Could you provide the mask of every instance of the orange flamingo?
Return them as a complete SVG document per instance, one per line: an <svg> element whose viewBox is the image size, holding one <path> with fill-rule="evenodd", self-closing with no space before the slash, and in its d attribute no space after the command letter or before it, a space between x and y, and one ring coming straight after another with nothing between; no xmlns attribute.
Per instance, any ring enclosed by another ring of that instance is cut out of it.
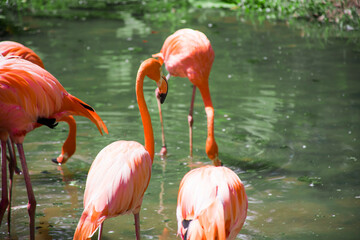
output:
<svg viewBox="0 0 360 240"><path fill-rule="evenodd" d="M147 59L140 66L137 74L136 83L136 95L143 126L144 130L145 146L135 141L118 141L114 142L102 149L96 157L92 164L88 174L84 196L84 210L80 219L74 235L74 239L89 239L99 227L98 235L100 240L102 234L103 224L106 219L129 213L134 214L135 224L136 239L140 239L140 233L139 214L142 202L143 196L149 184L154 156L154 138L150 115L148 111L143 92L143 82L146 75L156 82L159 89L160 101L164 102L167 92L167 83L166 79L161 73L161 63L155 59Z"/></svg>
<svg viewBox="0 0 360 240"><path fill-rule="evenodd" d="M214 133L214 110L210 94L208 80L214 58L214 52L208 39L202 32L190 29L182 29L177 31L166 39L159 54L154 54L153 57L157 57L164 62L167 70L170 76L187 77L194 86L192 96L188 118L189 128L190 156L192 156L192 152L193 146L192 142L193 110L194 101L195 99L196 87L199 88L205 106L205 110L207 117L207 125L208 131L206 143L206 152L208 156L213 162L217 166L221 165L221 161L218 158L218 147L215 140ZM161 154L167 154L164 132L161 109L162 108L158 104L162 131L163 148L162 146Z"/></svg>
<svg viewBox="0 0 360 240"><path fill-rule="evenodd" d="M45 67L41 59L34 51L27 47L19 43L12 41L2 41L0 44L0 54L5 57L6 56L17 56L38 65L43 68ZM52 161L58 164L65 164L70 157L75 153L76 149L76 122L72 115L67 115L69 116L64 116L60 119L57 120L66 122L69 126L69 132L68 136L63 145L61 154L55 159L52 159Z"/></svg>
<svg viewBox="0 0 360 240"><path fill-rule="evenodd" d="M12 41L0 41L0 53L3 57L8 56L20 57L21 58L29 61L43 68L45 67L41 59L34 51L27 47L19 43ZM74 153L76 148L76 124L75 119L71 116L64 116L57 121L64 121L68 123L69 127L69 134L62 148L62 152L58 158L52 160L58 164L65 163ZM12 194L13 178L14 172L20 175L21 171L17 166L16 156L14 150L14 145L9 138L7 143L10 155L9 168L9 181L8 214L8 232L10 232L11 220L11 204Z"/></svg>
<svg viewBox="0 0 360 240"><path fill-rule="evenodd" d="M248 202L244 186L239 178L233 171L225 167L205 166L189 171L183 178L180 184L178 195L176 215L178 224L178 233L183 239L192 240L212 240L216 239L221 240L230 239L234 239L243 226L247 215Z"/></svg>
<svg viewBox="0 0 360 240"><path fill-rule="evenodd" d="M21 58L7 57L0 60L0 136L2 151L2 199L0 205L0 220L2 220L3 215L8 204L7 194L6 167L6 141L9 136L17 146L21 163L29 200L28 205L28 211L30 218L30 239L35 239L35 214L36 202L32 187L22 144L27 133L40 126L45 125L52 128L57 125L56 121L67 115L79 115L89 118L97 127L102 135L102 130L108 134L106 126L97 114L94 109L79 99L69 94L57 80L48 72L39 66Z"/></svg>

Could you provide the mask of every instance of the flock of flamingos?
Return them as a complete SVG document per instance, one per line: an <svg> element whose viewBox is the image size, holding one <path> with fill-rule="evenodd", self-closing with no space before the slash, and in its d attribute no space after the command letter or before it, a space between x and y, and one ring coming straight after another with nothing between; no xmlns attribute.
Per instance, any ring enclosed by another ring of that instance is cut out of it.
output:
<svg viewBox="0 0 360 240"><path fill-rule="evenodd" d="M179 187L176 213L178 224L178 234L183 239L199 240L206 239L220 240L235 239L244 224L247 214L248 202L243 183L233 171L223 166L218 157L218 149L214 136L214 111L210 95L208 80L214 57L214 52L208 39L202 32L190 29L180 29L166 39L159 53L142 62L137 73L136 82L136 95L143 126L145 143L144 145L134 141L116 141L103 148L95 158L88 173L83 203L84 209L74 235L74 239L90 239L99 228L98 238L101 238L102 228L105 220L119 215L134 214L136 239L140 239L140 231L139 214L144 194L150 181L152 165L154 157L154 138L150 115L143 95L143 82L146 76L157 83L156 93L162 129L162 144L161 154L167 154L160 106L164 101L168 91L168 80L170 76L187 77L194 86L188 119L190 140L190 155L192 155L192 139L193 107L196 90L198 88L204 101L208 131L206 143L206 153L215 166L205 166L191 170L183 178ZM0 45L0 109L1 167L2 193L0 207L0 224L8 208L8 232L10 228L11 194L14 173L23 173L28 195L28 212L30 219L30 239L35 239L35 214L36 202L22 144L27 133L43 125L54 128L59 120L69 123L69 134L63 146L60 156L53 161L63 165L75 152L76 123L72 115L84 116L93 122L101 133L108 133L107 127L92 107L67 92L57 79L44 69L43 61L30 49L19 43L4 40ZM16 144L21 164L21 171L17 166L15 147ZM163 63L169 73L166 78L161 70ZM7 174L7 161L9 161L9 181ZM5 154L8 148L9 157Z"/></svg>

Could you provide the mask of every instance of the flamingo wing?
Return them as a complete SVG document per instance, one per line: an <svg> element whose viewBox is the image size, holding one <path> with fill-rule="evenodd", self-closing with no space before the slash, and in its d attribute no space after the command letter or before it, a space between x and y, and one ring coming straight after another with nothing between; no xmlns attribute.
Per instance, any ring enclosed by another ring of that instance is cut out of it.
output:
<svg viewBox="0 0 360 240"><path fill-rule="evenodd" d="M77 239L80 234L88 237L92 235L105 219L129 213L138 213L142 202L143 196L148 186L151 175L151 168L152 162L149 154L141 144L133 141L118 141L109 145L99 152L92 165L88 174L84 196L84 211L78 225L74 238Z"/></svg>
<svg viewBox="0 0 360 240"><path fill-rule="evenodd" d="M180 29L166 39L159 54L153 56L162 58L165 64L167 71L173 76L184 77L188 77L193 84L198 85L208 79L213 61L215 56L209 40L202 32L190 29Z"/></svg>
<svg viewBox="0 0 360 240"><path fill-rule="evenodd" d="M66 91L56 79L49 73L40 67L26 60L13 58L7 59L0 61L0 100L1 108L0 112L6 116L3 120L10 119L14 119L9 123L14 127L12 128L31 130L27 124L30 123L36 123L39 117L48 118L55 112L61 108L62 99L64 95L68 95Z"/></svg>
<svg viewBox="0 0 360 240"><path fill-rule="evenodd" d="M0 63L0 112L3 116L1 124L6 129L13 134L22 136L36 127L36 123L44 124L44 121L38 123L38 120L51 119L58 119L65 115L80 115L88 118L97 125L100 132L102 128L107 133L107 128L101 119L90 106L79 99L69 94L54 76L39 66L28 61L18 58L4 58ZM8 119L12 119L11 123Z"/></svg>
<svg viewBox="0 0 360 240"><path fill-rule="evenodd" d="M247 199L244 187L238 176L231 170L225 167L206 166L191 171L185 175L180 184L178 196L177 212L178 228L178 234L184 236L187 231L200 231L194 225L197 225L204 229L202 234L207 236L214 234L222 235L221 231L214 233L213 229L224 229L228 239L239 232L245 220L247 212ZM186 220L191 226L186 227ZM191 221L195 221L193 227L192 225Z"/></svg>

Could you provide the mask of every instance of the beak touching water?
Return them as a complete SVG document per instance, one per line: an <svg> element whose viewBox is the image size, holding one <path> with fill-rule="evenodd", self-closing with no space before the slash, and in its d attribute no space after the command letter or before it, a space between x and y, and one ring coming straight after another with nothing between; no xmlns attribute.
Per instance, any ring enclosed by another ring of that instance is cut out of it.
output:
<svg viewBox="0 0 360 240"><path fill-rule="evenodd" d="M168 91L168 83L165 76L161 75L162 79L161 84L158 85L161 85L157 88L159 88L160 100L161 104L163 104L166 98Z"/></svg>

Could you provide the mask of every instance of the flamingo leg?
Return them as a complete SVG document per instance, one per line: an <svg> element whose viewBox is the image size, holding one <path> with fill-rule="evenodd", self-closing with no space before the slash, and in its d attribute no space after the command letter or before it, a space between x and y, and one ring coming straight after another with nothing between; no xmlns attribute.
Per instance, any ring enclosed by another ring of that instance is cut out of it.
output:
<svg viewBox="0 0 360 240"><path fill-rule="evenodd" d="M1 140L1 151L2 155L1 160L1 170L2 174L1 178L2 182L2 196L0 204L0 226L7 207L9 203L8 198L7 178L7 169L6 165L7 161L6 152L6 141Z"/></svg>
<svg viewBox="0 0 360 240"><path fill-rule="evenodd" d="M196 87L197 86L193 85L193 90L191 102L190 107L188 118L189 130L189 137L190 153L190 157L194 156L193 155L193 130L192 132L193 124L193 110L195 98L196 91Z"/></svg>
<svg viewBox="0 0 360 240"><path fill-rule="evenodd" d="M98 240L101 240L102 236L103 226L104 222L102 222L99 228L98 236Z"/></svg>
<svg viewBox="0 0 360 240"><path fill-rule="evenodd" d="M12 141L8 138L7 142L9 154L10 155L9 168L9 191L8 195L9 200L8 209L8 231L10 234L11 222L11 208L12 192L13 180L14 172L16 172L18 174L22 173L21 172L17 166L16 157L14 150L14 145Z"/></svg>
<svg viewBox="0 0 360 240"><path fill-rule="evenodd" d="M29 199L28 206L28 212L30 219L30 238L31 240L35 240L35 216L36 202L34 194L31 183L29 172L28 170L24 152L23 147L23 146L20 142L17 146L21 163L27 191L28 195L28 201Z"/></svg>
<svg viewBox="0 0 360 240"><path fill-rule="evenodd" d="M157 101L159 113L160 123L161 123L162 137L162 148L159 155L164 156L167 154L167 151L165 139L164 127L162 113L160 100L160 96L158 88L155 91L155 93Z"/></svg>
<svg viewBox="0 0 360 240"><path fill-rule="evenodd" d="M140 226L139 217L139 213L135 213L137 214L134 214L135 224L136 240L140 240Z"/></svg>
<svg viewBox="0 0 360 240"><path fill-rule="evenodd" d="M11 166L13 170L18 175L22 174L21 170L18 168L16 158L15 152L15 148L14 144L10 139L9 137L7 141L8 147L10 158L11 161L12 159L12 163L10 160L9 164L9 168Z"/></svg>

